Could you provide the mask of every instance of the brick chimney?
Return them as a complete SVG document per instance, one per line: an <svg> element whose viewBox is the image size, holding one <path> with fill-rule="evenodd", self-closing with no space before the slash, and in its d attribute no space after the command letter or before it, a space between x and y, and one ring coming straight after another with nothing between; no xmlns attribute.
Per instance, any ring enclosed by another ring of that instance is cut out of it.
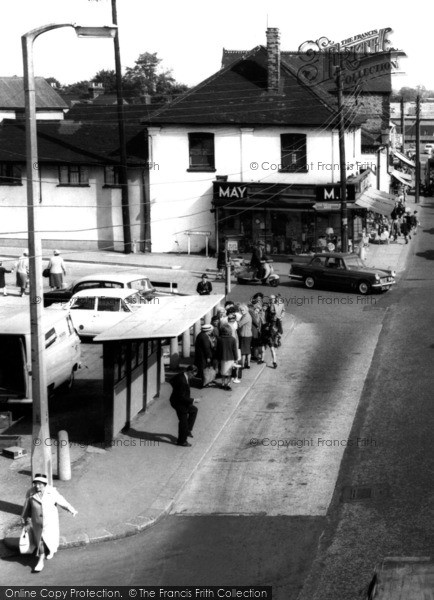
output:
<svg viewBox="0 0 434 600"><path fill-rule="evenodd" d="M266 32L267 42L267 59L268 81L268 92L279 92L280 76L280 34L278 28L268 28Z"/></svg>
<svg viewBox="0 0 434 600"><path fill-rule="evenodd" d="M91 83L88 89L88 91L90 99L94 99L105 92L103 84L99 84Z"/></svg>

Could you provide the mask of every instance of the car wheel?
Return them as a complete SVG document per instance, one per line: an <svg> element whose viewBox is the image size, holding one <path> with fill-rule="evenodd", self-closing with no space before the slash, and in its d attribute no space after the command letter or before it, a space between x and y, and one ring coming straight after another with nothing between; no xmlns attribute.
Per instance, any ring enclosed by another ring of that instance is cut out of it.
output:
<svg viewBox="0 0 434 600"><path fill-rule="evenodd" d="M306 287L310 289L314 288L315 284L315 281L313 277L311 276L309 276L305 278L304 283Z"/></svg>
<svg viewBox="0 0 434 600"><path fill-rule="evenodd" d="M273 279L271 280L270 281L270 286L273 287L277 287L279 283L279 279Z"/></svg>
<svg viewBox="0 0 434 600"><path fill-rule="evenodd" d="M358 289L359 293L363 295L367 295L370 291L371 289L371 285L366 281L360 281L358 284Z"/></svg>

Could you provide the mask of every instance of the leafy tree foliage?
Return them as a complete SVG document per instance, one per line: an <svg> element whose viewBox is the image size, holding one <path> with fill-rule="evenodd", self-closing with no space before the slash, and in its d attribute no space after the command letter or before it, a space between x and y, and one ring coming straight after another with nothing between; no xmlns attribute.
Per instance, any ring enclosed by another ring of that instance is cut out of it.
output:
<svg viewBox="0 0 434 600"><path fill-rule="evenodd" d="M188 90L188 86L177 82L173 76L171 70L164 70L161 66L162 60L154 53L145 52L140 54L133 67L127 67L125 74L122 79L123 95L126 100L131 103L138 103L143 102L143 96L148 95L152 97L153 102L162 103L169 101L175 96ZM102 84L106 92L113 93L116 89L116 76L114 70L99 70L90 81L80 81L64 87L65 92L75 95L80 99L88 98L88 89L91 83Z"/></svg>

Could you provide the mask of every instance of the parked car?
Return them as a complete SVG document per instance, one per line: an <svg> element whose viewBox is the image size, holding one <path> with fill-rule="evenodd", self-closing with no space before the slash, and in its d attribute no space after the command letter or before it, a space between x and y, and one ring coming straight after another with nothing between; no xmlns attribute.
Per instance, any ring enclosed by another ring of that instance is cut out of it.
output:
<svg viewBox="0 0 434 600"><path fill-rule="evenodd" d="M348 288L361 294L365 295L375 290L386 291L395 283L395 273L392 271L366 267L362 260L354 254L346 253L319 253L314 255L308 263L292 263L289 274L290 279L302 281L306 287L310 289L316 287Z"/></svg>
<svg viewBox="0 0 434 600"><path fill-rule="evenodd" d="M99 272L76 279L73 283L64 289L44 292L44 306L47 307L55 303L64 302L68 302L73 295L82 290L95 289L121 289L138 290L145 298L151 298L162 295L168 295L163 292L157 292L147 276L142 273L134 271L116 270L112 270L114 271L101 273Z"/></svg>
<svg viewBox="0 0 434 600"><path fill-rule="evenodd" d="M140 292L129 289L114 288L86 289L78 292L66 303L50 305L49 312L61 309L68 311L75 329L80 337L92 338L116 324L134 311L141 309L151 302L160 300L158 298L144 297Z"/></svg>
<svg viewBox="0 0 434 600"><path fill-rule="evenodd" d="M434 149L434 144L430 143L427 143L424 147L424 152L429 155L430 155L433 153Z"/></svg>
<svg viewBox="0 0 434 600"><path fill-rule="evenodd" d="M0 335L0 400L9 403L32 403L32 376L31 353L30 320L29 311L20 307L7 306L2 309L5 313L1 316ZM67 388L72 388L75 372L80 366L81 353L80 340L76 332L69 314L52 311L46 311L43 316L43 321L45 340L45 356L47 387L51 391L63 385Z"/></svg>

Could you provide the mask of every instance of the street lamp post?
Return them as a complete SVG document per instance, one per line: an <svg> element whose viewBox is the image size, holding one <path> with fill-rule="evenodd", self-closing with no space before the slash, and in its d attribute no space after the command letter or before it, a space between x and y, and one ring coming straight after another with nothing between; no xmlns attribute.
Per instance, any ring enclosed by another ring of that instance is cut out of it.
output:
<svg viewBox="0 0 434 600"><path fill-rule="evenodd" d="M39 223L40 219L37 142L35 81L33 63L33 43L38 36L48 31L64 27L73 27L79 37L114 37L116 30L115 26L95 27L84 27L69 23L64 24L48 24L28 32L21 37L23 57L24 75L26 142L27 211L29 256L30 306L31 360L33 411L32 444L32 478L37 471L46 474L51 485L52 479L51 445L47 443L49 436L48 400L47 393L45 357L45 334L42 321L43 314L42 250Z"/></svg>

